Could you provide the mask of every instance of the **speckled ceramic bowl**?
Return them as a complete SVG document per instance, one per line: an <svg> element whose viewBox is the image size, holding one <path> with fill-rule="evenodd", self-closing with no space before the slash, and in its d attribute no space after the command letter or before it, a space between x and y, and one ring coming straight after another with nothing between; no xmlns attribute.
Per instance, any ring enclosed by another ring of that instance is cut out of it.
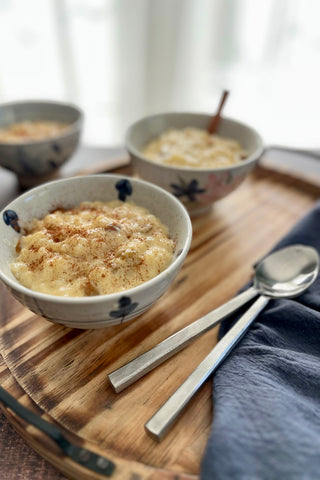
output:
<svg viewBox="0 0 320 480"><path fill-rule="evenodd" d="M192 228L188 213L179 201L162 189L149 183L136 179L114 175L92 175L50 182L35 188L22 195L12 202L1 212L0 227L0 279L21 303L37 314L53 322L71 327L88 329L105 327L122 323L140 315L151 307L167 290L179 271L189 250L192 234ZM170 237L176 240L176 246L172 262L168 268L152 279L132 289L118 293L86 297L63 297L45 294L30 290L19 283L11 272L10 265L15 256L15 247L24 225L34 218L42 218L49 212L58 207L70 208L84 201L110 201L117 200L131 200L138 205L146 208L155 215L168 227Z"/></svg>
<svg viewBox="0 0 320 480"><path fill-rule="evenodd" d="M0 105L0 129L4 128L18 122L29 121L51 121L65 123L70 126L65 131L55 137L34 141L26 141L22 143L10 143L0 142L0 166L12 171L17 175L20 186L24 188L28 188L56 178L59 172L59 168L70 158L75 151L79 143L82 129L83 115L81 111L78 107L63 103L39 101L24 102L8 103Z"/></svg>
<svg viewBox="0 0 320 480"><path fill-rule="evenodd" d="M128 128L126 139L126 147L130 155L135 172L142 178L158 185L175 195L185 206L191 215L205 212L215 202L221 199L236 189L253 169L263 150L263 144L260 135L252 128L240 122L227 118L222 118L216 134L238 140L249 155L241 163L227 167L203 169L159 164L151 161L144 157L141 152L148 142L157 137L162 133L171 128L181 129L187 127L193 127L207 129L211 116L203 113L196 113L174 112L154 115L141 119Z"/></svg>

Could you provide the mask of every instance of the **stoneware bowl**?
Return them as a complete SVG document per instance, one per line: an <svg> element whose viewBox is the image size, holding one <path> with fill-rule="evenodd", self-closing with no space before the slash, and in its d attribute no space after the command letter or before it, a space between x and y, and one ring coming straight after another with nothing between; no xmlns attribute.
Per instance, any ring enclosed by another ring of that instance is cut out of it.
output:
<svg viewBox="0 0 320 480"><path fill-rule="evenodd" d="M29 121L51 121L65 123L70 126L65 131L55 137L34 141L28 141L16 143L10 143L0 142L0 166L12 171L17 175L19 183L22 188L28 188L53 179L57 177L59 173L59 168L70 158L78 146L82 130L83 119L83 115L81 111L78 107L72 105L54 102L37 101L31 102L24 102L8 103L0 105L0 129L4 128L18 122Z"/></svg>
<svg viewBox="0 0 320 480"><path fill-rule="evenodd" d="M173 196L164 190L150 183L132 178L114 175L91 175L53 181L34 188L23 194L12 202L1 212L0 227L0 278L10 291L14 297L33 312L55 323L71 327L87 329L100 328L120 324L140 315L151 307L166 291L179 271L189 250L192 234L192 228L189 216L182 204ZM75 206L84 201L111 201L116 199L133 201L137 205L145 207L156 216L168 227L170 237L177 241L172 263L156 277L138 286L124 292L86 297L64 297L45 294L30 290L21 285L11 273L10 265L15 256L15 248L24 226L33 218L42 218L56 207L69 208Z"/></svg>
<svg viewBox="0 0 320 480"><path fill-rule="evenodd" d="M221 199L236 189L251 171L262 154L263 144L261 137L254 129L240 122L227 118L222 117L216 134L237 140L248 152L248 157L239 163L231 166L212 169L212 168L203 169L159 164L151 161L144 157L141 152L148 142L154 139L167 130L173 128L181 129L187 127L207 129L211 118L210 114L175 112L159 114L143 118L129 127L126 136L126 147L130 155L134 170L139 177L154 183L160 186L175 195L185 206L191 215L205 212L215 202Z"/></svg>

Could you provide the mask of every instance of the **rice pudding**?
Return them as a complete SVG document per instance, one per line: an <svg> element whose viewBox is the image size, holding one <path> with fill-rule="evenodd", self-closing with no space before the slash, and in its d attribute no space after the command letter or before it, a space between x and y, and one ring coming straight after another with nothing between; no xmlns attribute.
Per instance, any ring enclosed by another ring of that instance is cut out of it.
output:
<svg viewBox="0 0 320 480"><path fill-rule="evenodd" d="M30 289L49 294L64 296L87 296L109 294L129 289L151 279L168 267L171 262L176 242L169 237L167 227L146 209L129 202L114 201L108 203L96 201L97 202L85 202L72 209L57 209L39 220L35 218L28 227L16 246L17 256L11 266L12 272L21 284Z"/></svg>
<svg viewBox="0 0 320 480"><path fill-rule="evenodd" d="M248 154L237 141L232 139L210 134L205 130L196 128L185 128L183 129L171 129L166 131L157 138L147 144L141 153L150 160L161 164L195 168L215 168L224 167L236 164L242 161Z"/></svg>
<svg viewBox="0 0 320 480"><path fill-rule="evenodd" d="M0 142L5 143L19 143L36 141L49 138L55 137L61 134L65 130L70 126L64 123L57 122L51 121L24 121L22 122L15 123L0 129Z"/></svg>

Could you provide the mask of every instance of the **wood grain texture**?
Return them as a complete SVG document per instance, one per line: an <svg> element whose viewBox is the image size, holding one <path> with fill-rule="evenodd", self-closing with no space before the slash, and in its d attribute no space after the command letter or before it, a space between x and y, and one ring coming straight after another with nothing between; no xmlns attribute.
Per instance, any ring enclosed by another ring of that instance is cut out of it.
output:
<svg viewBox="0 0 320 480"><path fill-rule="evenodd" d="M253 265L311 208L319 196L319 187L284 174L257 168L245 182L231 195L215 205L210 213L193 219L194 236L190 252L179 275L170 289L150 310L137 319L127 324L99 330L76 330L52 324L25 309L1 285L0 294L2 308L0 314L0 351L6 364L0 371L1 384L20 401L59 425L72 438L106 456L117 465L111 478L118 480L194 480L198 478L200 465L212 422L212 405L211 382L207 383L185 411L178 422L160 444L156 443L145 433L144 424L166 399L209 352L217 340L218 327L205 334L191 345L123 392L115 394L108 382L107 374L194 320L230 299L250 278ZM21 423L10 411L5 410L7 416L22 436L41 454L69 478L84 479L100 478L64 458L51 442L34 429Z"/></svg>

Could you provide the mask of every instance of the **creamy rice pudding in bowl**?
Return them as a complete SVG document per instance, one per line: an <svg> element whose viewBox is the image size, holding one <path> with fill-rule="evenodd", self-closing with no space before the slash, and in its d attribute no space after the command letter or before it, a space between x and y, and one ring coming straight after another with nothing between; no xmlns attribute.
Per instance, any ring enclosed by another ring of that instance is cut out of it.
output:
<svg viewBox="0 0 320 480"><path fill-rule="evenodd" d="M0 105L0 166L12 171L16 174L20 185L24 188L29 188L58 177L59 168L74 154L79 143L82 130L83 114L77 106L63 103L47 101L27 101L23 102L7 103Z"/></svg>
<svg viewBox="0 0 320 480"><path fill-rule="evenodd" d="M186 207L191 215L204 212L216 202L235 190L242 182L253 168L263 152L263 144L260 135L252 128L238 121L222 117L215 135L211 136L206 132L211 119L211 115L203 113L172 112L158 114L141 119L128 128L126 139L126 147L130 155L134 170L139 177L154 183L169 191L179 199Z"/></svg>
<svg viewBox="0 0 320 480"><path fill-rule="evenodd" d="M27 192L13 201L1 212L0 231L0 278L16 299L35 313L55 323L76 328L100 328L120 324L139 316L148 309L167 291L182 265L190 247L192 231L189 215L181 203L172 195L155 185L138 179L114 175L90 175L45 183Z"/></svg>

